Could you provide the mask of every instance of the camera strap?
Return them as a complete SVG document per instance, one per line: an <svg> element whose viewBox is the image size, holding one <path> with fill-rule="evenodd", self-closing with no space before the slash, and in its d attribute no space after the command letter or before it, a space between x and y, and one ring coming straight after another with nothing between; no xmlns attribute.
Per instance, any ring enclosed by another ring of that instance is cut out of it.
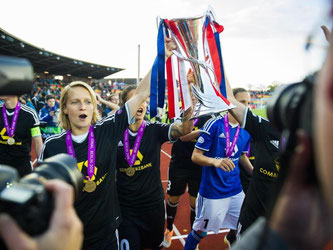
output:
<svg viewBox="0 0 333 250"><path fill-rule="evenodd" d="M15 132L18 116L21 105L20 101L19 103L18 101L17 104L15 108L13 118L10 126L9 123L8 117L6 111L6 107L4 104L2 112L3 114L4 125L6 129L7 133L10 136L8 137L13 137Z"/></svg>
<svg viewBox="0 0 333 250"><path fill-rule="evenodd" d="M234 149L239 136L240 128L240 127L238 124L232 143L230 143L230 130L228 114L227 113L224 117L224 123L225 131L226 143L225 154L228 159L231 156Z"/></svg>
<svg viewBox="0 0 333 250"><path fill-rule="evenodd" d="M88 137L88 162L87 171L89 178L91 181L94 174L95 168L95 147L96 149L95 143L94 132L92 124L89 129ZM69 129L66 134L66 141L67 153L73 157L76 158L74 148L72 141L71 132Z"/></svg>

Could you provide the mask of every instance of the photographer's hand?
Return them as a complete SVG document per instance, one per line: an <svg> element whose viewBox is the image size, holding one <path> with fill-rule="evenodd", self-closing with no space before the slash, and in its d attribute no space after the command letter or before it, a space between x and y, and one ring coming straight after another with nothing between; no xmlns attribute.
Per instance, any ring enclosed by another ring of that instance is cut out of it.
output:
<svg viewBox="0 0 333 250"><path fill-rule="evenodd" d="M74 194L71 186L59 180L50 180L45 183L46 188L54 193L55 201L55 207L51 219L49 228L43 235L32 237L22 231L12 218L5 214L0 215L0 235L9 249L58 249L73 250L81 248L83 239L83 226L76 213L73 206L73 200Z"/></svg>

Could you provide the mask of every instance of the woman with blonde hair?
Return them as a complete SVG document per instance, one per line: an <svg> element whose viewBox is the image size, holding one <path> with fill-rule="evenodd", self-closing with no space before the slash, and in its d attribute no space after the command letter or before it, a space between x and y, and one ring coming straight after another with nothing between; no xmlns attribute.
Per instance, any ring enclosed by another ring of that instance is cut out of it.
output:
<svg viewBox="0 0 333 250"><path fill-rule="evenodd" d="M40 161L51 156L61 153L68 153L77 159L77 164L78 168L84 176L84 188L75 203L75 207L78 214L84 225L84 238L83 249L118 249L116 234L116 230L120 222L120 214L115 179L116 160L118 143L127 127L132 123L132 119L135 115L139 107L148 97L150 93L150 71L140 83L132 99L130 100L114 114L97 121L96 97L94 92L88 84L81 82L73 82L64 88L60 100L60 111L59 118L61 126L65 131L60 134L52 136L46 140L39 158ZM169 38L166 42L167 55L170 56L175 45Z"/></svg>

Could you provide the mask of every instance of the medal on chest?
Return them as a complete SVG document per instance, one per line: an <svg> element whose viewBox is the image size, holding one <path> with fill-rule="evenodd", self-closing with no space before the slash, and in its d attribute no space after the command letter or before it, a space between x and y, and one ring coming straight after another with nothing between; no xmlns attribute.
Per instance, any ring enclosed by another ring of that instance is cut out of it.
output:
<svg viewBox="0 0 333 250"><path fill-rule="evenodd" d="M90 193L95 191L97 187L96 182L92 181L89 181L85 183L84 190L85 191Z"/></svg>
<svg viewBox="0 0 333 250"><path fill-rule="evenodd" d="M15 139L11 137L7 140L8 145L14 145L15 143Z"/></svg>
<svg viewBox="0 0 333 250"><path fill-rule="evenodd" d="M134 175L135 174L135 170L133 166L135 162L138 152L146 125L145 121L143 121L140 126L135 140L132 152L132 154L130 154L129 134L129 130L127 129L125 130L123 139L124 149L125 158L129 166L125 171L126 175L130 177Z"/></svg>
<svg viewBox="0 0 333 250"><path fill-rule="evenodd" d="M4 125L6 129L7 133L10 138L7 139L7 144L9 145L13 145L15 144L15 140L13 137L15 132L18 116L20 110L21 104L20 102L17 102L17 104L15 108L13 118L11 124L9 124L9 120L8 119L5 104L3 107L3 115Z"/></svg>
<svg viewBox="0 0 333 250"><path fill-rule="evenodd" d="M93 126L90 126L88 136L89 136L88 141L88 164L87 168L88 180L86 178L85 183L83 190L90 193L95 191L97 187L97 186L96 182L92 181L92 178L94 174L95 170L95 147L96 149L95 142ZM66 139L67 153L76 159L75 154L74 147L72 141L71 134L70 130L68 130L66 135Z"/></svg>

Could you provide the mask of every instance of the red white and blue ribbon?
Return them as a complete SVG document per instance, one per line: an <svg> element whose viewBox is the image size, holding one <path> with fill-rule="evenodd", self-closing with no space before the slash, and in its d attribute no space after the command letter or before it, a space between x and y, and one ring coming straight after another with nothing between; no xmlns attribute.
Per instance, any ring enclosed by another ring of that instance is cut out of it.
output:
<svg viewBox="0 0 333 250"><path fill-rule="evenodd" d="M162 19L159 25L158 35L157 42L157 48L158 52L152 68L151 76L151 80L150 103L150 114L151 118L157 116L157 106L163 108L164 104L165 90L165 56L164 33L164 20Z"/></svg>
<svg viewBox="0 0 333 250"><path fill-rule="evenodd" d="M223 26L212 20L210 16L207 16L205 20L204 30L204 34L203 38L204 40L205 50L204 50L207 54L205 55L207 59L209 59L214 68L215 73L220 89L221 94L226 98L226 92L225 79L223 63L222 57L220 40L219 35L224 30Z"/></svg>

